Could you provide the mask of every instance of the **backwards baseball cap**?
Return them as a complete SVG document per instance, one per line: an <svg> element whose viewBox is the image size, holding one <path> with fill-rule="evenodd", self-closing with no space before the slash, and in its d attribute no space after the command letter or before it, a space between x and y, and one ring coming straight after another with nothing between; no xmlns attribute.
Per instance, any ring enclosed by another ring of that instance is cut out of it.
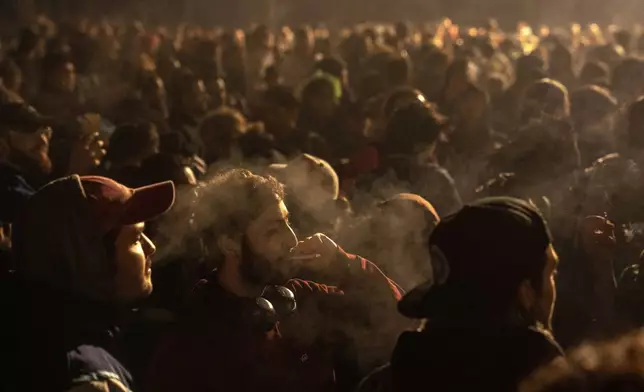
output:
<svg viewBox="0 0 644 392"><path fill-rule="evenodd" d="M452 312L469 312L475 309L506 310L511 303L521 282L543 271L547 249L551 242L551 236L546 223L537 208L522 200L504 197L483 199L466 206L456 213L442 219L431 234L428 244L432 261L433 279L410 291L398 304L399 313L411 318L429 318L448 314Z"/></svg>
<svg viewBox="0 0 644 392"><path fill-rule="evenodd" d="M44 127L52 126L54 121L50 118L42 115L34 108L24 103L5 103L0 105L0 132L13 131L24 133L33 133Z"/></svg>

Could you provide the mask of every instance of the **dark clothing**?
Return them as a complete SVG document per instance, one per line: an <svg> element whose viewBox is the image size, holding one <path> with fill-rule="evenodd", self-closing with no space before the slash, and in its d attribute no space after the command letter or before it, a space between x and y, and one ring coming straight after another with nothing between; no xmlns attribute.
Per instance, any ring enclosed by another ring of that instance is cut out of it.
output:
<svg viewBox="0 0 644 392"><path fill-rule="evenodd" d="M399 193L414 193L424 198L432 204L441 217L459 210L462 204L461 198L451 175L443 168L436 164L430 163L417 163L407 156L390 156L381 159L379 168L375 171L364 176L358 180L357 186L358 190L357 194L358 200L366 193L379 199L385 200Z"/></svg>
<svg viewBox="0 0 644 392"><path fill-rule="evenodd" d="M65 93L59 92L41 91L36 99L33 106L43 114L55 118L57 122L65 123L74 121L76 117L82 114L86 111L82 104L80 103L76 93Z"/></svg>
<svg viewBox="0 0 644 392"><path fill-rule="evenodd" d="M641 265L637 264L628 267L623 271L618 281L617 304L618 309L625 315L629 327L633 329L644 327L644 316L641 311L644 305L644 273Z"/></svg>
<svg viewBox="0 0 644 392"><path fill-rule="evenodd" d="M0 224L12 223L19 212L25 205L27 200L36 192L16 167L8 164L0 164Z"/></svg>
<svg viewBox="0 0 644 392"><path fill-rule="evenodd" d="M553 326L558 342L566 349L577 346L586 341L600 341L612 339L630 330L627 319L629 315L627 309L619 309L620 302L617 296L620 292L616 283L615 275L606 270L596 268L597 261L585 252L576 237L557 239L556 248L559 256L558 271L556 279L557 293L557 304L553 320ZM628 288L620 293L629 292ZM635 294L631 299L636 299Z"/></svg>
<svg viewBox="0 0 644 392"><path fill-rule="evenodd" d="M500 173L476 189L477 198L501 196L508 196L528 200L538 207L543 215L551 224L552 229L556 237L569 235L569 221L574 218L579 211L579 206L576 193L574 192L576 180L575 173L570 174L562 173L557 177L548 179L537 178L517 173Z"/></svg>
<svg viewBox="0 0 644 392"><path fill-rule="evenodd" d="M181 135L179 138L181 142L174 141L173 139L168 139L166 144L166 138L162 137L161 142L161 150L167 153L180 155L189 157L194 155L203 156L203 145L197 130L198 122L195 118L185 114L174 112L167 121L172 132Z"/></svg>
<svg viewBox="0 0 644 392"><path fill-rule="evenodd" d="M371 314L373 306L366 306L364 300L373 301L388 312L392 312L400 293L395 285L368 261L350 256L345 256L352 279L344 281L340 287L328 286L301 280L291 280L286 286L296 294L297 313L266 328L264 320L258 320L255 299L238 297L224 290L218 282L216 272L200 282L179 321L161 345L151 369L149 391L201 391L232 390L241 392L262 390L273 391L319 391L352 390L361 377L347 350L349 345L346 339L339 338L337 334L346 330L346 323L376 330L374 322L381 317ZM357 346L361 343L356 339L350 342ZM379 342L385 341L381 333ZM345 350L339 355L339 347Z"/></svg>
<svg viewBox="0 0 644 392"><path fill-rule="evenodd" d="M644 222L644 210L640 201L644 191L639 165L633 160L619 154L609 154L599 159L584 171L579 184L579 193L583 198L580 202L583 212L589 215L599 215L605 212L610 220L618 224L624 224L632 222Z"/></svg>
<svg viewBox="0 0 644 392"><path fill-rule="evenodd" d="M294 129L282 134L274 134L275 149L286 156L288 158L293 158L303 153L308 153L324 159L329 159L329 154L328 147L324 139L318 134L313 132L309 132L302 129Z"/></svg>
<svg viewBox="0 0 644 392"><path fill-rule="evenodd" d="M392 356L390 367L380 368L365 380L359 390L361 392L415 391L422 385L430 386L430 390L445 391L515 391L520 381L538 368L563 354L559 346L546 332L533 328L505 325L493 325L476 322L468 323L456 323L437 321L430 321L423 332L406 332L401 335Z"/></svg>
<svg viewBox="0 0 644 392"><path fill-rule="evenodd" d="M463 130L456 128L448 137L450 142L443 147L447 147L442 149L446 156L444 160L439 160L448 170L455 180L460 194L464 199L471 199L476 189L485 173L487 163L490 156L501 143L502 138L488 127L482 127L475 130Z"/></svg>
<svg viewBox="0 0 644 392"><path fill-rule="evenodd" d="M129 187L134 188L139 187L142 181L141 174L141 168L134 166L126 166L119 168L111 168L103 171L100 175L110 178L120 183Z"/></svg>
<svg viewBox="0 0 644 392"><path fill-rule="evenodd" d="M120 319L120 312L101 303L89 301L39 285L18 281L15 276L11 276L2 282L3 298L6 302L3 307L11 323L5 323L4 328L11 329L3 335L7 346L0 350L5 357L4 364L9 366L2 368L6 372L1 379L5 390L38 391L66 391L74 387L91 381L106 382L111 385L119 385L128 389L132 389L132 377L122 364L115 343L119 332L115 322Z"/></svg>

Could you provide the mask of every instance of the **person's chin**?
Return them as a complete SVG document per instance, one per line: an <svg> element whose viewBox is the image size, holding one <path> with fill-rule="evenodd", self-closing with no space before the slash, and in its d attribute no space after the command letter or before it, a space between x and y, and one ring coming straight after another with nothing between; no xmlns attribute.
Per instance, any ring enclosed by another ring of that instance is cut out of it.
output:
<svg viewBox="0 0 644 392"><path fill-rule="evenodd" d="M36 157L36 161L38 166L42 173L47 175L51 173L53 169L53 164L51 160L48 155L40 155Z"/></svg>
<svg viewBox="0 0 644 392"><path fill-rule="evenodd" d="M149 279L147 279L141 292L141 297L144 298L149 296L153 291L153 285L151 280Z"/></svg>

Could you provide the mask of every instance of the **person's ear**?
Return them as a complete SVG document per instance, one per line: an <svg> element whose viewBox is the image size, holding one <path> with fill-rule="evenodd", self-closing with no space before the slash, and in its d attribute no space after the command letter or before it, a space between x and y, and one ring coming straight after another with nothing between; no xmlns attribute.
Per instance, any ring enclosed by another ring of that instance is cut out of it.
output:
<svg viewBox="0 0 644 392"><path fill-rule="evenodd" d="M227 258L231 257L236 258L240 257L241 253L241 241L239 237L235 237L230 235L223 235L218 238L217 243L220 252Z"/></svg>
<svg viewBox="0 0 644 392"><path fill-rule="evenodd" d="M527 279L520 284L517 294L519 304L523 310L529 311L535 307L537 300L537 296L535 291L530 281Z"/></svg>

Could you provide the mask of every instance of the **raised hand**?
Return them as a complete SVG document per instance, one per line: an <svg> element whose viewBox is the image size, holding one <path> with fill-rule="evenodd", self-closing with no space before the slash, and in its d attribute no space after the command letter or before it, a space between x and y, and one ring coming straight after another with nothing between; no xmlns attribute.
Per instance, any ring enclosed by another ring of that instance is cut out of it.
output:
<svg viewBox="0 0 644 392"><path fill-rule="evenodd" d="M83 136L75 143L72 149L68 169L68 174L78 174L83 175L91 173L95 168L99 166L106 153L103 140L101 140L98 132L94 132Z"/></svg>

